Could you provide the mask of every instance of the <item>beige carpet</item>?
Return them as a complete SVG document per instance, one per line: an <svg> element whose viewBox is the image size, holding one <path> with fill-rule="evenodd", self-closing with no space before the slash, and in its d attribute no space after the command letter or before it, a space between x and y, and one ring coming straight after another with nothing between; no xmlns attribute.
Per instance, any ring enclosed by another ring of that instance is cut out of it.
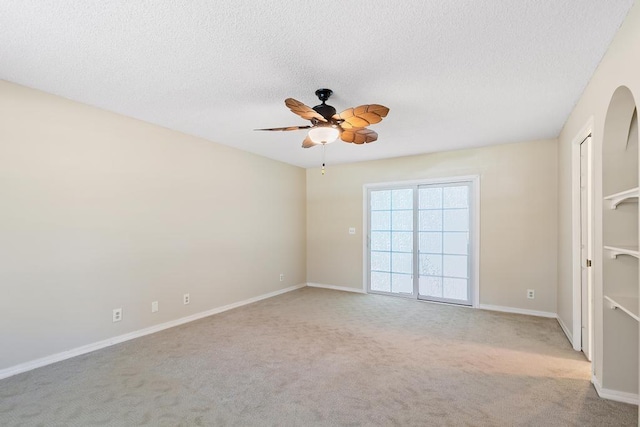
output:
<svg viewBox="0 0 640 427"><path fill-rule="evenodd" d="M404 426L589 426L629 426L637 424L637 407L599 399L589 382L589 364L571 348L555 320L438 305L396 298L306 288L0 381L0 426L80 426L103 425L132 426L354 426L363 425Z"/></svg>

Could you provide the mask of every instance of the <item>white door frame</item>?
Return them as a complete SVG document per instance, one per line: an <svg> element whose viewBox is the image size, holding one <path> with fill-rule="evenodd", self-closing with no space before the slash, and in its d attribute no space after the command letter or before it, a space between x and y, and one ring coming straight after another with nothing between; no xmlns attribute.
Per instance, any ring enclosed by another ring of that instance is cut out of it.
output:
<svg viewBox="0 0 640 427"><path fill-rule="evenodd" d="M583 260L581 258L581 215L580 192L580 172L581 167L580 154L580 148L583 141L587 138L592 135L593 125L593 117L591 117L586 124L573 140L571 146L571 170L572 178L571 193L572 207L571 211L572 233L572 276L573 288L572 321L573 325L571 338L573 349L577 351L582 351L582 344L581 340L582 334L582 278L581 264ZM593 360L593 331L590 331L591 341L591 356ZM590 245L593 249L593 228L590 234ZM593 156L590 156L591 160L590 169L593 175ZM593 306L589 317L593 325ZM592 277L591 284L593 285L593 268L590 273ZM591 200L593 200L593 188L591 188ZM588 215L593 219L593 211ZM594 183L592 175L590 180ZM591 292L593 295L593 287ZM593 210L593 203L591 209Z"/></svg>
<svg viewBox="0 0 640 427"><path fill-rule="evenodd" d="M585 157L583 162L581 158L581 162L581 254L581 349L589 361L591 360L593 341L593 270L591 265L593 258L593 167L592 154L593 146L592 137L588 136L580 145L582 158L583 153ZM587 182L582 182L583 174Z"/></svg>

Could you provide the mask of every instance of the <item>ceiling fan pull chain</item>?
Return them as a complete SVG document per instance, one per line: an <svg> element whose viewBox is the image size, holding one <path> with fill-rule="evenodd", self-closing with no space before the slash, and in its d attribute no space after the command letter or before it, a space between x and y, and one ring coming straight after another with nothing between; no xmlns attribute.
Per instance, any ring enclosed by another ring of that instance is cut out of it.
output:
<svg viewBox="0 0 640 427"><path fill-rule="evenodd" d="M326 144L324 143L322 143L322 169L321 174L324 175L325 175L325 150Z"/></svg>

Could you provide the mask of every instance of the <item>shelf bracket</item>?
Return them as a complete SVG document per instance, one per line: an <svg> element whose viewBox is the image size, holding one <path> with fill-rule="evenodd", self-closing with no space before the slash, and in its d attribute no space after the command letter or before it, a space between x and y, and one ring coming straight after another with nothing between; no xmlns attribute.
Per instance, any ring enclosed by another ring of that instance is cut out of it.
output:
<svg viewBox="0 0 640 427"><path fill-rule="evenodd" d="M609 200L610 204L610 208L614 210L617 209L618 205L628 200L633 199L638 199L638 191L639 193L638 187L630 190L625 191L606 197L605 199Z"/></svg>
<svg viewBox="0 0 640 427"><path fill-rule="evenodd" d="M640 321L640 317L638 315L638 299L631 297L613 296L609 296L605 295L604 298L607 302L610 309L615 310L619 310L625 313L637 321Z"/></svg>
<svg viewBox="0 0 640 427"><path fill-rule="evenodd" d="M640 254L637 248L624 247L605 246L604 249L608 251L611 259L616 259L618 256L623 255L631 256L636 258L640 258Z"/></svg>

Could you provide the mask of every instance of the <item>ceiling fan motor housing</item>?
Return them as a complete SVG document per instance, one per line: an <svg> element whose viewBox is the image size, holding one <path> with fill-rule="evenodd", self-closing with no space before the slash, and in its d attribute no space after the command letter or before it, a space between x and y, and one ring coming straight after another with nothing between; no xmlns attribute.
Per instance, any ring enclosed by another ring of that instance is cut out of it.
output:
<svg viewBox="0 0 640 427"><path fill-rule="evenodd" d="M337 110L333 107L327 104L324 103L313 107L313 111L314 110L322 116L328 121L330 121L331 117L335 115Z"/></svg>
<svg viewBox="0 0 640 427"><path fill-rule="evenodd" d="M331 89L323 88L316 90L315 94L319 99L323 103L312 108L329 122L330 118L336 114L336 109L333 107L325 103L333 93Z"/></svg>

